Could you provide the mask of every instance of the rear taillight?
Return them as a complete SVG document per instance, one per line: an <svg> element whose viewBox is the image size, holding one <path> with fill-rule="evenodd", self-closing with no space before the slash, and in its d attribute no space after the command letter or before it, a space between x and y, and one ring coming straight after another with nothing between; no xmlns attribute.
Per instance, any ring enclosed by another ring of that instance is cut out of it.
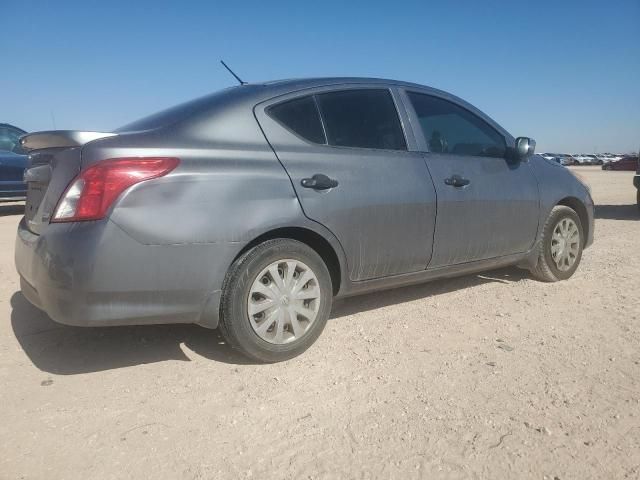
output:
<svg viewBox="0 0 640 480"><path fill-rule="evenodd" d="M134 158L114 158L100 161L92 165L81 173L69 186L61 198L56 208L52 222L74 222L100 219L104 217L111 206L121 193L128 188L140 182L163 176L175 169L179 163L179 159L171 157L136 157Z"/></svg>

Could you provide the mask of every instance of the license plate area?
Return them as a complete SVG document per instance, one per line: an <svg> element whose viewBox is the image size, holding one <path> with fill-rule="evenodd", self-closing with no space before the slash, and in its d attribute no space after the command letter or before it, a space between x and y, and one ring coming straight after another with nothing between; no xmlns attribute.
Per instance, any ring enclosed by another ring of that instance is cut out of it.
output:
<svg viewBox="0 0 640 480"><path fill-rule="evenodd" d="M46 185L40 183L30 182L28 184L26 201L25 206L25 217L27 221L31 221L35 216L41 203L43 198L46 191Z"/></svg>

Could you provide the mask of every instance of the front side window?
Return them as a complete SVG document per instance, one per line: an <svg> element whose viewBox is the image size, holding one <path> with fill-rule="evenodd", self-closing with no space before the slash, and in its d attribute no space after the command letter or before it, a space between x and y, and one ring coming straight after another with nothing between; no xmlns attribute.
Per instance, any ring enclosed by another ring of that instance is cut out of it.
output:
<svg viewBox="0 0 640 480"><path fill-rule="evenodd" d="M329 145L336 146L395 150L407 150L406 143L397 111L389 90L385 89L363 89L361 90L349 90L323 93L316 96L324 122Z"/></svg>
<svg viewBox="0 0 640 480"><path fill-rule="evenodd" d="M280 103L268 109L268 113L282 125L304 139L313 143L325 144L326 142L324 133L316 104L312 96L308 96Z"/></svg>
<svg viewBox="0 0 640 480"><path fill-rule="evenodd" d="M503 136L483 120L467 110L449 101L430 95L408 92L409 98L416 112L430 152L445 154L475 156L504 157L506 152L506 144Z"/></svg>

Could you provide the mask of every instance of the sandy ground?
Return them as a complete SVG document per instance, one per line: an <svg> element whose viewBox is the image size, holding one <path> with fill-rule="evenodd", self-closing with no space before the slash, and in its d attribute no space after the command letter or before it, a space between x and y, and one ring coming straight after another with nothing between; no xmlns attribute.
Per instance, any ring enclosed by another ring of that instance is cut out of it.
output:
<svg viewBox="0 0 640 480"><path fill-rule="evenodd" d="M596 243L585 252L582 265L571 280L556 284L540 284L518 269L506 269L340 301L320 341L301 357L279 365L251 365L233 353L214 332L195 326L130 327L103 329L84 329L58 326L28 304L20 294L13 264L14 232L20 217L18 206L2 207L0 221L0 416L0 478L79 479L172 479L479 478L595 479L640 478L640 214L636 212L631 172L606 172L586 167L579 170L591 185L597 208Z"/></svg>

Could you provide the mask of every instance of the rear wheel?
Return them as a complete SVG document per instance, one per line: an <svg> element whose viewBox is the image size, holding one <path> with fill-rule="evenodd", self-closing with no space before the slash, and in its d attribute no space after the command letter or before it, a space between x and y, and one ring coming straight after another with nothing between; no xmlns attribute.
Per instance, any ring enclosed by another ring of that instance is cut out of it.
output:
<svg viewBox="0 0 640 480"><path fill-rule="evenodd" d="M640 208L640 189L637 189L637 196L636 194L637 200L637 206L639 210Z"/></svg>
<svg viewBox="0 0 640 480"><path fill-rule="evenodd" d="M233 263L223 286L220 326L221 332L230 345L254 360L270 363L285 360L300 354L312 345L321 333L329 316L332 300L332 285L328 270L322 259L313 249L298 241L287 239L273 239L265 242L248 251Z"/></svg>
<svg viewBox="0 0 640 480"><path fill-rule="evenodd" d="M570 278L576 270L581 260L584 242L583 229L578 215L574 210L566 206L556 206L552 210L544 226L542 238L540 243L537 263L535 267L530 270L533 276L542 281L553 282Z"/></svg>

